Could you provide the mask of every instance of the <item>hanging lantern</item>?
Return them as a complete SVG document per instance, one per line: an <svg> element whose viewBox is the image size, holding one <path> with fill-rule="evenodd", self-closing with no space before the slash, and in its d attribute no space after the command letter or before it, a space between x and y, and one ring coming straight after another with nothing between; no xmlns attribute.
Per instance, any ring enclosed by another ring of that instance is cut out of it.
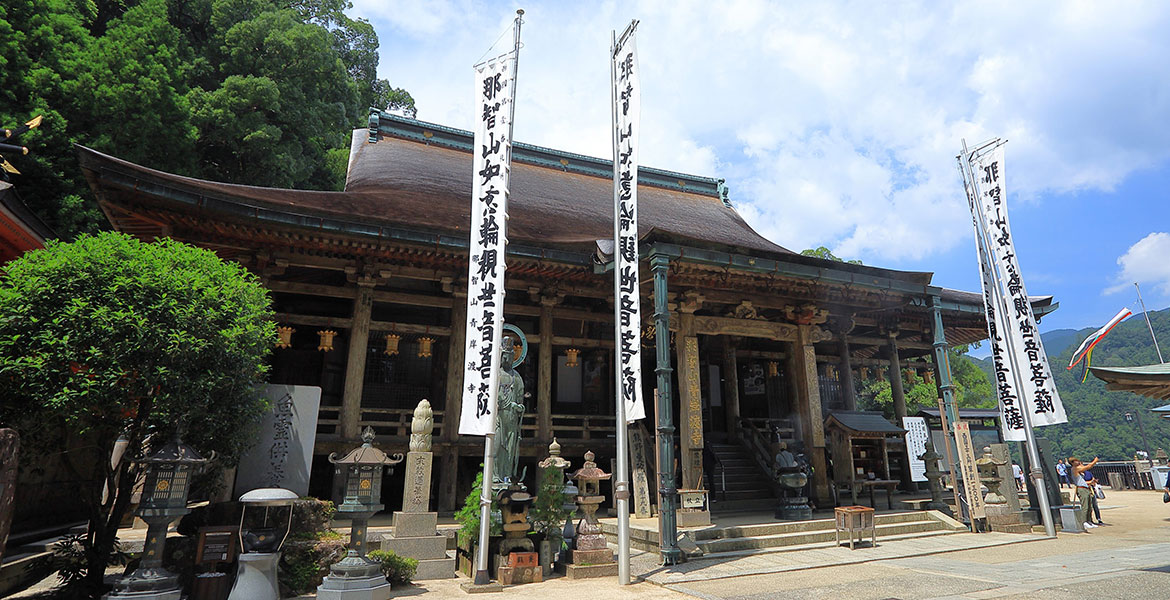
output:
<svg viewBox="0 0 1170 600"><path fill-rule="evenodd" d="M930 369L925 369L925 379L927 383L934 383L934 372Z"/></svg>
<svg viewBox="0 0 1170 600"><path fill-rule="evenodd" d="M512 347L513 349L513 359L520 357L523 350L522 344L518 343L513 343Z"/></svg>
<svg viewBox="0 0 1170 600"><path fill-rule="evenodd" d="M385 335L385 346L384 354L391 356L395 356L399 354L399 344L401 337L396 334L392 333Z"/></svg>
<svg viewBox="0 0 1170 600"><path fill-rule="evenodd" d="M319 343L318 350L326 352L332 351L334 349L333 340L337 333L336 331L325 329L327 330L319 330L318 334L320 338Z"/></svg>
<svg viewBox="0 0 1170 600"><path fill-rule="evenodd" d="M778 376L778 369L779 365L778 361L769 361L767 364L767 375L770 377L774 377Z"/></svg>
<svg viewBox="0 0 1170 600"><path fill-rule="evenodd" d="M418 339L419 346L418 355L419 358L428 358L432 356L432 346L434 341L434 338L424 336Z"/></svg>
<svg viewBox="0 0 1170 600"><path fill-rule="evenodd" d="M566 350L566 367L576 367L578 364L578 358L580 351L579 349L571 348Z"/></svg>
<svg viewBox="0 0 1170 600"><path fill-rule="evenodd" d="M863 380L868 380L869 378L869 369L866 367L861 367L860 372L862 381Z"/></svg>
<svg viewBox="0 0 1170 600"><path fill-rule="evenodd" d="M289 326L279 326L276 328L278 335L278 340L274 347L282 349L291 347L291 339L292 335L295 331L295 329Z"/></svg>

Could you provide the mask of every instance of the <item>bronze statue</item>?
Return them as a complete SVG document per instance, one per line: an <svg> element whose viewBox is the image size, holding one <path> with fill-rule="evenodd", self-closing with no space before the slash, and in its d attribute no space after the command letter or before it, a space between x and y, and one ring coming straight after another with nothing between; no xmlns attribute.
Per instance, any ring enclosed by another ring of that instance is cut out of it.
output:
<svg viewBox="0 0 1170 600"><path fill-rule="evenodd" d="M503 343L498 390L496 423L493 447L493 487L504 487L517 478L517 470L522 418L525 410L525 401L524 382L513 366L514 349L509 339L505 337Z"/></svg>

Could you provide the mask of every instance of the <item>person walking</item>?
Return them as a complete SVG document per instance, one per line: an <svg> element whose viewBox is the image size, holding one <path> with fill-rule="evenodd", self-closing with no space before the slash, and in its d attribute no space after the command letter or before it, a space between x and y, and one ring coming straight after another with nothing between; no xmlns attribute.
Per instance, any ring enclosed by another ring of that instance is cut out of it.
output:
<svg viewBox="0 0 1170 600"><path fill-rule="evenodd" d="M1082 522L1086 531L1098 527L1088 521L1092 492L1083 474L1097 464L1099 457L1095 457L1090 463L1086 464L1074 457L1070 457L1067 462L1073 484L1076 490L1076 494L1080 505L1077 512L1078 520Z"/></svg>
<svg viewBox="0 0 1170 600"><path fill-rule="evenodd" d="M1016 463L1012 461L1012 471L1018 487L1018 490L1022 491L1026 489L1026 484L1024 474L1022 468Z"/></svg>
<svg viewBox="0 0 1170 600"><path fill-rule="evenodd" d="M1063 489L1070 481L1068 475L1068 466L1063 459L1059 459L1056 467L1059 477L1060 487Z"/></svg>
<svg viewBox="0 0 1170 600"><path fill-rule="evenodd" d="M1090 488L1090 512L1086 515L1090 517L1096 516L1094 521L1091 517L1089 523L1097 525L1105 525L1102 520L1099 505L1099 498L1103 493L1100 489L1100 481L1094 477L1091 471L1085 471L1083 475Z"/></svg>

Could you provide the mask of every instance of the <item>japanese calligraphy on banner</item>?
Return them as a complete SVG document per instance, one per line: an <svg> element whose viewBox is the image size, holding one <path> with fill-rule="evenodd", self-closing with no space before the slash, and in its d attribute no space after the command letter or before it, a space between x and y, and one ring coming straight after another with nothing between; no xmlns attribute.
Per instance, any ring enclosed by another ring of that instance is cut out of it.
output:
<svg viewBox="0 0 1170 600"><path fill-rule="evenodd" d="M611 55L611 70L613 111L614 175L614 241L615 309L618 389L627 422L634 422L645 417L641 380L641 325L637 206L638 161L637 156L640 107L640 95L635 37L636 21L634 21L620 39L615 39Z"/></svg>
<svg viewBox="0 0 1170 600"><path fill-rule="evenodd" d="M1051 370L1021 274L1011 235L1006 203L1003 144L999 143L987 151L971 156L967 190L974 221L989 334L1001 413L1001 425L1006 440L1021 441L1025 439L1025 410L1033 427L1067 423L1065 411L1054 383Z"/></svg>
<svg viewBox="0 0 1170 600"><path fill-rule="evenodd" d="M466 435L486 435L494 432L499 369L501 360L500 347L504 292L507 206L511 151L511 122L514 97L515 51L475 66L475 108L476 122L473 145L473 175L467 305L467 325L462 402L459 433Z"/></svg>

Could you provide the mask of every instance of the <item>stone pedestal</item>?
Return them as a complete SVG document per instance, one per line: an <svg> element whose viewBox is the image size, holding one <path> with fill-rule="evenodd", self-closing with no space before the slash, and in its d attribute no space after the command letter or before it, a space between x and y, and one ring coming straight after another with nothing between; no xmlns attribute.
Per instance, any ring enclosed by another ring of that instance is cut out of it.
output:
<svg viewBox="0 0 1170 600"><path fill-rule="evenodd" d="M446 549L447 537L437 533L437 512L400 512L396 511L393 515L394 532L392 536L382 538L381 550L392 551L398 555L413 558L420 561L414 579L421 580L451 578L455 576L455 559L447 555Z"/></svg>
<svg viewBox="0 0 1170 600"><path fill-rule="evenodd" d="M1014 510L1007 504L988 504L985 509L988 525L993 532L1014 533L1031 533L1031 525L1022 511Z"/></svg>

